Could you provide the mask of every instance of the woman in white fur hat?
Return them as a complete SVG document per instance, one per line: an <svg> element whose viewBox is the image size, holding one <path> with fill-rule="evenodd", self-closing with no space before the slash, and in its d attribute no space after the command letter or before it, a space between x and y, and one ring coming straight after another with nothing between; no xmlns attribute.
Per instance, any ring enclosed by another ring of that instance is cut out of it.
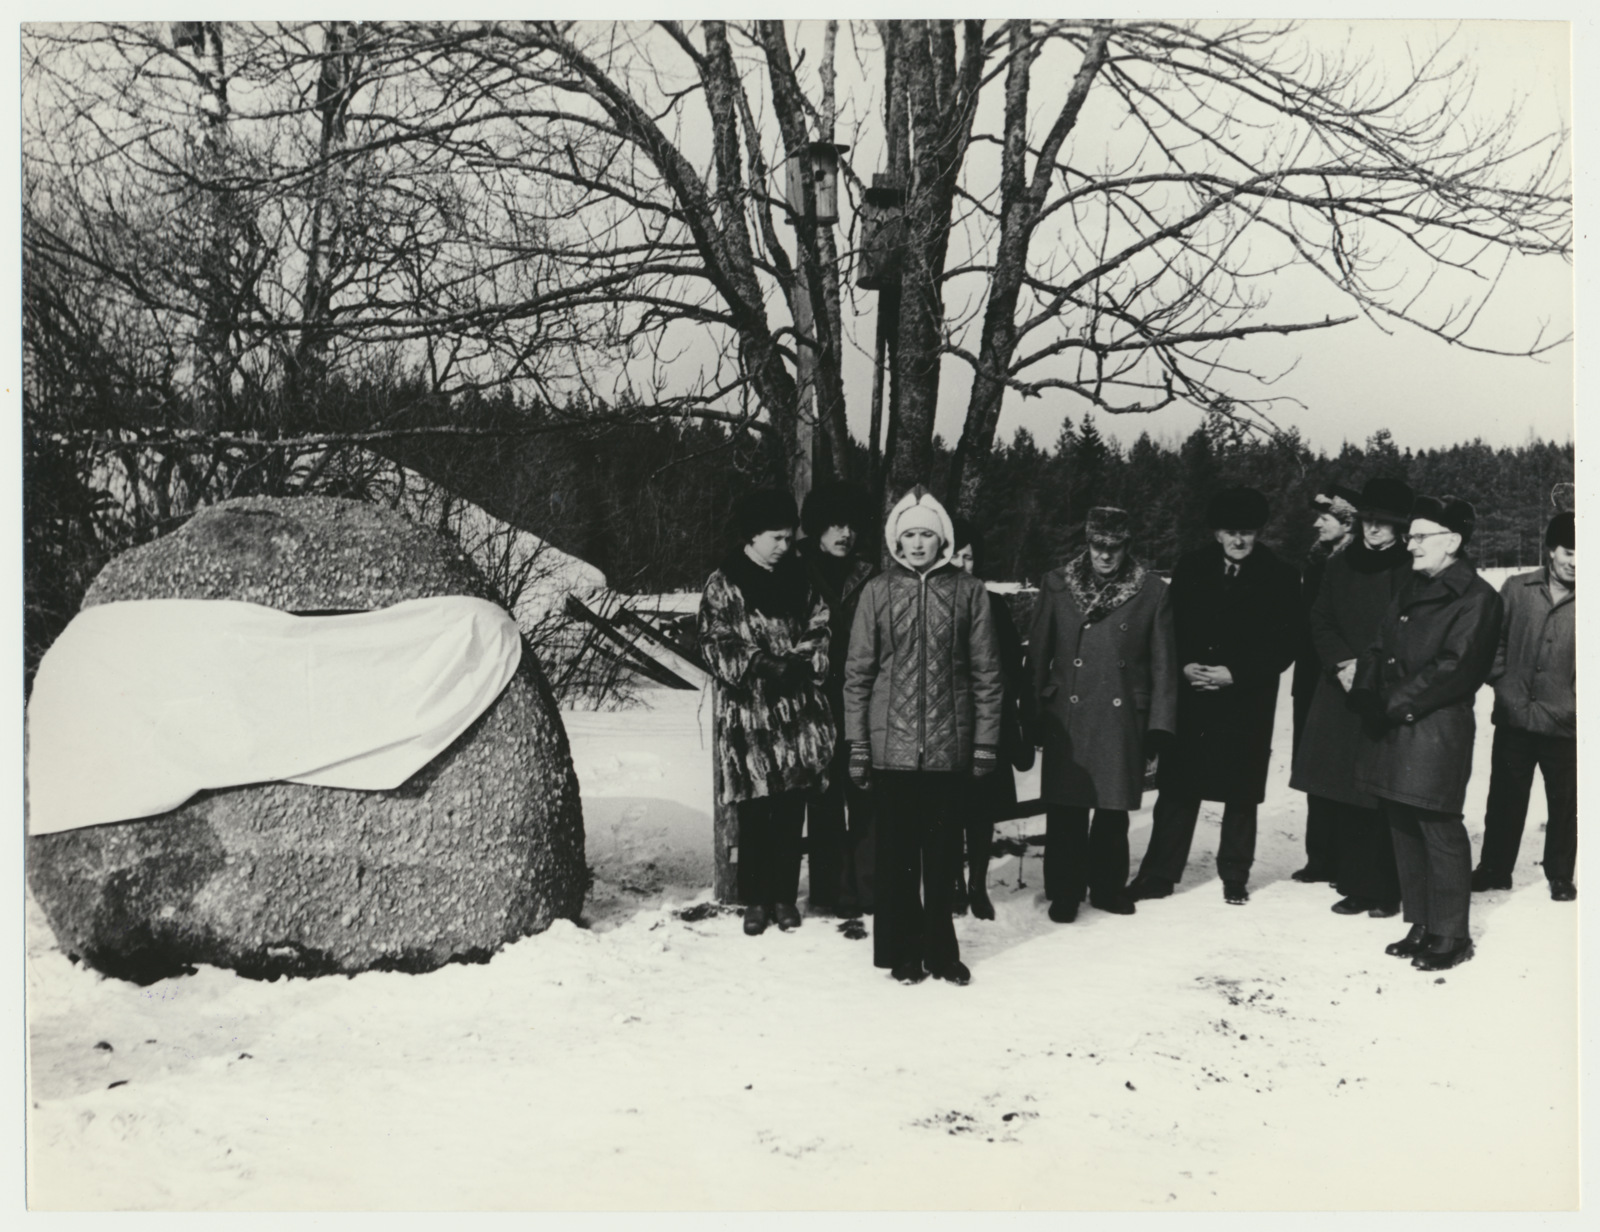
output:
<svg viewBox="0 0 1600 1232"><path fill-rule="evenodd" d="M850 743L850 775L859 787L872 789L876 805L874 962L903 983L916 983L929 975L963 985L971 974L961 961L951 915L956 806L961 776L993 774L997 770L1003 688L999 654L985 585L953 565L954 530L944 507L920 485L901 498L887 518L885 533L893 564L863 587L853 624L844 682L845 734Z"/></svg>

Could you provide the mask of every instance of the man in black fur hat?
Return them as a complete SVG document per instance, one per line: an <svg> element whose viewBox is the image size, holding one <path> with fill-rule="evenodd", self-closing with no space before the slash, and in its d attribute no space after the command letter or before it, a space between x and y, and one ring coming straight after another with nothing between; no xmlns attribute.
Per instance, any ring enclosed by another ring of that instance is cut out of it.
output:
<svg viewBox="0 0 1600 1232"><path fill-rule="evenodd" d="M1217 863L1227 903L1241 905L1248 901L1247 882L1255 850L1257 809L1264 796L1279 681L1302 644L1304 615L1300 601L1298 571L1257 540L1270 514L1265 496L1252 488L1238 487L1219 492L1211 501L1207 517L1215 542L1183 555L1173 573L1170 594L1180 675L1175 742L1161 755L1150 843L1128 894L1134 901L1170 896L1185 868L1201 803L1208 799L1225 804Z"/></svg>
<svg viewBox="0 0 1600 1232"><path fill-rule="evenodd" d="M1526 818L1535 768L1542 773L1549 812L1542 866L1554 901L1571 901L1577 896L1574 881L1577 841L1577 759L1575 679L1575 523L1572 511L1552 517L1545 535L1546 562L1541 569L1508 578L1500 592L1504 617L1498 651L1490 679L1495 691L1491 776L1480 862L1472 877L1473 891L1509 889Z"/></svg>

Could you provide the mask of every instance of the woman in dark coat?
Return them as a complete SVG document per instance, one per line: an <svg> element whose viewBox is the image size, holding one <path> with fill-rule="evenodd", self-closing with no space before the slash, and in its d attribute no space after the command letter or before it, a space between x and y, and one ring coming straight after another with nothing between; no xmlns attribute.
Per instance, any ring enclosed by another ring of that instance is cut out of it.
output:
<svg viewBox="0 0 1600 1232"><path fill-rule="evenodd" d="M1141 807L1146 761L1175 730L1179 679L1169 586L1129 554L1130 518L1121 508L1091 508L1085 523L1086 551L1043 579L1030 634L1029 657L1043 756L1041 795L1048 808L1044 876L1050 918L1059 923L1074 921L1086 888L1093 906L1120 915L1136 910L1127 895L1129 812Z"/></svg>
<svg viewBox="0 0 1600 1232"><path fill-rule="evenodd" d="M1499 596L1462 555L1476 522L1472 505L1456 498L1421 496L1413 504L1408 547L1413 560L1413 575L1385 614L1376 641L1359 659L1353 692L1375 738L1356 765L1356 786L1378 798L1391 832L1409 934L1385 949L1391 955L1410 958L1422 970L1443 970L1468 960L1474 953L1469 931L1471 852L1462 814L1475 740L1474 696L1490 675L1500 634L1502 608Z"/></svg>
<svg viewBox="0 0 1600 1232"><path fill-rule="evenodd" d="M994 774L965 780L961 832L956 839L953 912L963 916L969 908L977 919L994 920L995 910L987 892L987 874L991 856L994 823L1009 814L1017 802L1013 769L1027 771L1034 762L1032 727L1025 714L1026 689L1023 644L1004 597L991 591L988 596L1001 667L1003 688L998 769ZM973 577L982 554L982 537L969 520L959 516L952 518L956 549L951 561ZM961 838L965 839L965 868Z"/></svg>
<svg viewBox="0 0 1600 1232"><path fill-rule="evenodd" d="M770 917L785 931L801 924L797 905L801 837L807 794L822 788L837 738L823 685L828 669L828 608L810 586L802 563L789 552L797 519L793 498L781 491L760 491L746 495L737 508L740 542L707 581L699 611L699 642L713 680L719 805L736 805L739 822L738 893L746 906L744 931L752 936L763 932Z"/></svg>
<svg viewBox="0 0 1600 1232"><path fill-rule="evenodd" d="M1354 768L1368 740L1350 692L1359 655L1372 643L1390 603L1411 578L1411 561L1402 537L1414 496L1408 486L1395 478L1370 480L1359 498L1360 537L1328 560L1316 601L1310 611L1311 634L1322 669L1302 740L1296 751L1290 786L1308 794L1308 818L1317 818L1327 828L1328 877L1345 896L1332 907L1336 913L1384 918L1398 913L1400 890L1388 828L1375 798L1354 785Z"/></svg>
<svg viewBox="0 0 1600 1232"><path fill-rule="evenodd" d="M815 591L821 595L829 609L829 668L826 688L837 731L843 731L843 679L851 626L862 586L879 570L859 551L872 518L867 494L856 486L838 481L818 485L806 496L800 520L805 537L797 549ZM849 782L846 741L838 740L826 790L814 795L808 805L807 835L810 909L814 912L852 916L873 910L871 819L870 796Z"/></svg>
<svg viewBox="0 0 1600 1232"><path fill-rule="evenodd" d="M1210 503L1207 516L1217 542L1183 555L1174 571L1170 590L1178 658L1184 682L1179 688L1175 741L1160 758L1151 839L1129 895L1136 900L1169 896L1186 864L1202 800L1224 803L1217 863L1226 901L1239 906L1248 901L1247 881L1254 856L1257 806L1264 798L1279 680L1302 644L1303 613L1300 604L1298 571L1256 540L1270 513L1264 496L1252 488L1221 491Z"/></svg>
<svg viewBox="0 0 1600 1232"><path fill-rule="evenodd" d="M1316 513L1313 524L1317 537L1309 552L1302 574L1301 591L1302 607L1309 612L1318 597L1329 561L1354 541L1357 494L1339 485L1329 485L1326 491L1318 492L1311 501ZM1290 875L1294 880L1308 883L1334 880L1337 866L1336 842L1331 821L1315 796L1308 799L1305 833L1307 864ZM1297 756L1321 672L1321 663L1309 629L1294 666L1292 689L1293 730L1292 749Z"/></svg>
<svg viewBox="0 0 1600 1232"><path fill-rule="evenodd" d="M885 532L894 563L864 586L852 631L845 678L845 712L852 780L874 793L876 907L873 929L875 966L888 967L897 981L913 984L928 976L966 985L971 974L961 961L951 914L954 814L962 778L996 773L1003 686L987 593L982 583L951 565L954 535L948 514L920 484L901 498L888 516Z"/></svg>

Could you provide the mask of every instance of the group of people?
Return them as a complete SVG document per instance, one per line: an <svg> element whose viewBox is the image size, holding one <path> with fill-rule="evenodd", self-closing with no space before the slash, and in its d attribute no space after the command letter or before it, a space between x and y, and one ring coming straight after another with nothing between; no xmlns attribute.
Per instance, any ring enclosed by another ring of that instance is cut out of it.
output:
<svg viewBox="0 0 1600 1232"><path fill-rule="evenodd" d="M865 493L839 482L813 489L801 514L787 492L758 490L738 503L736 544L707 582L698 617L701 649L714 681L718 801L738 811L737 869L746 934L797 927L802 833L807 835L812 912L873 916L873 960L899 980L968 982L951 915L995 916L986 888L994 824L1016 806L1012 769L1029 770L1039 748L1045 821L1044 887L1051 921L1072 923L1083 905L1121 915L1171 894L1184 873L1203 801L1223 805L1217 867L1227 904L1247 904L1258 808L1265 795L1280 676L1294 664L1294 787L1307 794L1306 865L1294 879L1335 885L1339 915L1403 916L1411 929L1386 951L1432 971L1470 959L1470 892L1509 887L1536 767L1542 771L1550 805L1544 867L1554 899L1575 898L1576 798L1573 517L1559 513L1546 530L1546 565L1493 590L1466 557L1476 513L1465 500L1416 495L1399 479L1376 478L1356 492L1336 486L1313 501L1318 542L1301 570L1258 541L1271 511L1262 493L1242 486L1217 492L1206 511L1212 541L1180 558L1168 582L1132 555L1130 514L1107 506L1088 511L1084 551L1042 580L1025 649L1006 603L975 576L983 539L919 485L896 502L883 527L889 565L879 572L863 531L871 518ZM1475 693L1494 682L1496 731L1483 855L1475 873L1462 812L1472 764ZM1148 847L1130 882L1129 819L1153 779L1157 792Z"/></svg>

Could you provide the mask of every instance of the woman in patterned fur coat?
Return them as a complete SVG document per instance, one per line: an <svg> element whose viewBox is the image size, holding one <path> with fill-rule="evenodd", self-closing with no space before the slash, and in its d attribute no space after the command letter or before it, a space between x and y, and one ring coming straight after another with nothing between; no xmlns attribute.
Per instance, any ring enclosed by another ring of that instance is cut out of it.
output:
<svg viewBox="0 0 1600 1232"><path fill-rule="evenodd" d="M765 931L769 918L786 931L801 925L797 899L806 795L823 787L837 737L824 686L828 673L829 630L827 605L812 587L802 562L791 553L798 517L793 499L783 491L753 491L741 500L737 512L739 543L706 582L698 617L700 647L713 678L719 776L718 804L736 806L739 824L738 894L746 906L744 931L751 936Z"/></svg>

